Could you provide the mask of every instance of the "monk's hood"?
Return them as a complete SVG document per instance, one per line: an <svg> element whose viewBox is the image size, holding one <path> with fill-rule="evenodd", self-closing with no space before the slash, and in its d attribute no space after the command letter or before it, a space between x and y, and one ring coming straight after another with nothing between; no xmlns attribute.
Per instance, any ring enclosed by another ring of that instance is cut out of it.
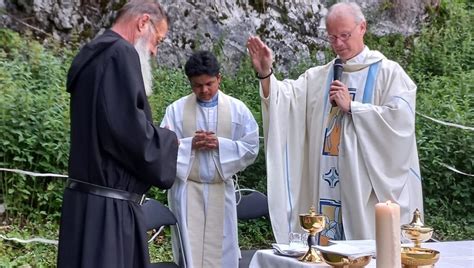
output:
<svg viewBox="0 0 474 268"><path fill-rule="evenodd" d="M71 93L75 87L75 84L82 71L89 66L90 62L94 59L105 50L113 45L114 43L123 38L118 34L111 30L106 30L103 35L87 44L81 49L79 53L74 59L69 70L67 77L67 91Z"/></svg>

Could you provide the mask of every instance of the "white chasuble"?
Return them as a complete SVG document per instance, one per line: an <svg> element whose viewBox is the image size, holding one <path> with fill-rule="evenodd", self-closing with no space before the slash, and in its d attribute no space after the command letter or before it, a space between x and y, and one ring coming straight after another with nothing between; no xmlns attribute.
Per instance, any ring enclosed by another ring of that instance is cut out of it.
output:
<svg viewBox="0 0 474 268"><path fill-rule="evenodd" d="M180 140L180 147L178 155L178 161L177 180L169 192L168 196L170 207L177 216L182 228L181 232L184 238L188 267L238 267L238 260L240 256L238 245L234 187L232 175L243 169L254 161L258 152L258 127L251 113L243 103L220 92L209 102L199 102L193 93L178 100L168 107L161 127L168 127L175 132ZM192 139L196 130L213 131L217 135L219 142L219 150L205 151L192 150ZM174 253L176 259L178 250L176 237L174 236L173 245Z"/></svg>
<svg viewBox="0 0 474 268"><path fill-rule="evenodd" d="M270 96L262 99L262 109L266 154L269 205L273 231L278 243L288 243L288 232L301 232L297 214L306 213L312 205L328 217L328 228L321 233L321 243L331 239L375 239L375 203L390 200L401 205L401 222L409 222L415 208L422 210L421 180L415 138L415 102L416 86L397 63L386 59L381 53L365 48L360 54L344 64L344 70L341 80L348 86L351 97L351 114L346 114L330 104L328 94L333 75L333 62L309 69L296 80L279 81L272 75L270 83Z"/></svg>
<svg viewBox="0 0 474 268"><path fill-rule="evenodd" d="M327 220L325 229L319 235L319 243L323 245L329 244L329 240L344 240L344 231L342 219L340 184L342 177L339 176L339 153L344 114L339 107L330 105L328 97L325 111L325 123L323 126L323 146L321 160L320 185L319 192L319 213L325 215ZM368 65L361 65L358 67L346 68L345 72L341 80L348 88L351 100L363 103L371 103L374 84L380 61ZM352 62L362 62L366 53L361 53L352 60Z"/></svg>

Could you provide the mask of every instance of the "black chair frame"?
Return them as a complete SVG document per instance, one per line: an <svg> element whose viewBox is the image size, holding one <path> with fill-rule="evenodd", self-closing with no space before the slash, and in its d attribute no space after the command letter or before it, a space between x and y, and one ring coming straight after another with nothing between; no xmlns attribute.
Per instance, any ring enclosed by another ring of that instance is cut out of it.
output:
<svg viewBox="0 0 474 268"><path fill-rule="evenodd" d="M186 254L183 243L179 223L171 210L160 202L156 200L147 198L142 206L146 219L146 226L147 230L157 230L154 234L149 240L148 243L152 242L162 231L166 226L175 227L178 238L180 251L179 264L172 262L152 263L150 267L158 267L162 268L169 267L187 267Z"/></svg>

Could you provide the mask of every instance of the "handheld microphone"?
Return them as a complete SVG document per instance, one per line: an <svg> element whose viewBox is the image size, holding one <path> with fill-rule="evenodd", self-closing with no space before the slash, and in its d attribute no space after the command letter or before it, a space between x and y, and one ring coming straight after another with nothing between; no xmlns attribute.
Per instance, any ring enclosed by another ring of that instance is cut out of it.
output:
<svg viewBox="0 0 474 268"><path fill-rule="evenodd" d="M333 75L333 80L338 80L340 81L342 75L343 69L342 60L339 58L337 58L334 63L334 68L333 72L334 76ZM337 106L336 102L332 101L331 100L332 107Z"/></svg>
<svg viewBox="0 0 474 268"><path fill-rule="evenodd" d="M334 79L332 80L338 80L340 81L342 75L343 69L342 60L339 58L338 57L335 61L334 66Z"/></svg>

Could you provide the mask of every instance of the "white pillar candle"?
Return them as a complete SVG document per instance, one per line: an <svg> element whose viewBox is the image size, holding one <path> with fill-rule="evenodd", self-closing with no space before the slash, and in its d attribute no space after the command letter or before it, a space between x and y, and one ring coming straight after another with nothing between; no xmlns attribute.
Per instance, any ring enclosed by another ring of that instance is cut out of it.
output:
<svg viewBox="0 0 474 268"><path fill-rule="evenodd" d="M400 231L400 209L399 205L391 202L390 200L384 203L379 203L375 205L376 233L376 268L401 268L401 254Z"/></svg>

